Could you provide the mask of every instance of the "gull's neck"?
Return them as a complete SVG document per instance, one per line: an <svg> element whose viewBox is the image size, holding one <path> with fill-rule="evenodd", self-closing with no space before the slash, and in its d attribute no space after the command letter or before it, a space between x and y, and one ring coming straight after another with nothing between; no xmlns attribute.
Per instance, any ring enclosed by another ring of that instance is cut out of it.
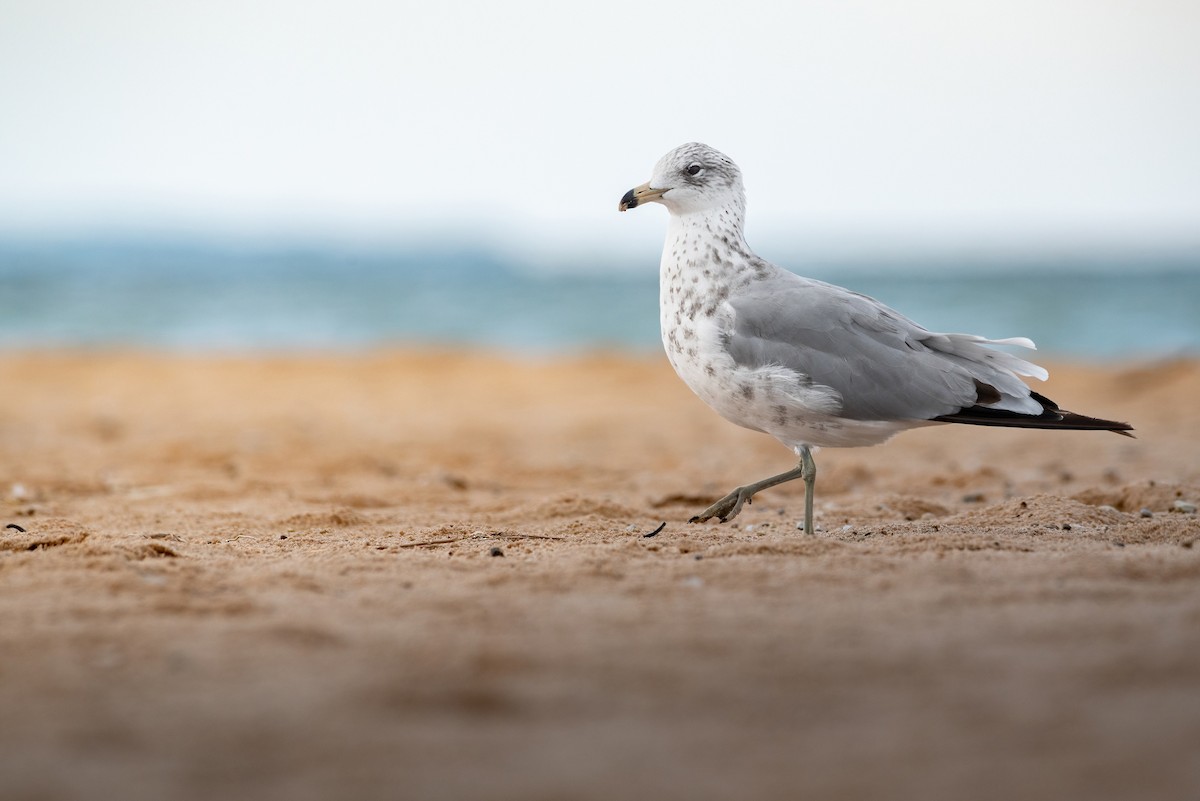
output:
<svg viewBox="0 0 1200 801"><path fill-rule="evenodd" d="M738 203L727 206L682 214L672 213L660 265L660 316L663 340L669 360L679 372L689 364L698 364L697 325L717 315L732 292L765 275L766 264L751 251L743 235L744 205Z"/></svg>
<svg viewBox="0 0 1200 801"><path fill-rule="evenodd" d="M660 266L661 284L665 294L670 286L692 285L701 288L724 285L735 281L748 271L753 271L757 259L744 239L744 202L732 202L724 206L691 212L671 214Z"/></svg>

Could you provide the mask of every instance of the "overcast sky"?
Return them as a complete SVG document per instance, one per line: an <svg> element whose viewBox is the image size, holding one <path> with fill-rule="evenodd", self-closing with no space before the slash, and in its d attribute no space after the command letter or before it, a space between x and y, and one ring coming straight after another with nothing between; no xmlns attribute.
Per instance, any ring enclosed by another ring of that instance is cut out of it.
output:
<svg viewBox="0 0 1200 801"><path fill-rule="evenodd" d="M872 239L1196 243L1200 222L1200 2L1155 0L1060 2L1053 0L757 3L707 2L471 2L59 0L0 0L0 228L14 233L102 227L381 238L473 230L529 249L641 247L662 237L665 212L654 207L617 215L619 195L646 178L659 155L686 140L706 141L740 162L748 185L751 241L810 237L860 242Z"/></svg>

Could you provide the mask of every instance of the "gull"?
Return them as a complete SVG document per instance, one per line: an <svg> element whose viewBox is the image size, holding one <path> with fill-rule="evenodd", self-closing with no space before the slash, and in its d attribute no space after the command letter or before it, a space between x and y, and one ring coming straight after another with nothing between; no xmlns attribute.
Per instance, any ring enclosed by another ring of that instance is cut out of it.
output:
<svg viewBox="0 0 1200 801"><path fill-rule="evenodd" d="M1020 377L1049 378L1046 369L992 345L1035 347L1029 338L988 339L977 335L932 332L869 296L787 271L755 255L744 238L745 196L741 171L729 157L702 143L688 143L674 149L657 161L651 180L626 192L618 206L622 212L652 201L664 205L671 215L660 264L660 322L665 352L676 373L701 400L730 422L774 437L800 457L796 468L735 489L689 521L731 520L759 491L801 478L806 488L804 531L814 535L813 502L816 471L812 452L821 447L853 447L879 444L906 429L948 423L1045 429L1106 430L1132 437L1130 424L1079 415L1059 408L1053 401L1031 389Z"/></svg>

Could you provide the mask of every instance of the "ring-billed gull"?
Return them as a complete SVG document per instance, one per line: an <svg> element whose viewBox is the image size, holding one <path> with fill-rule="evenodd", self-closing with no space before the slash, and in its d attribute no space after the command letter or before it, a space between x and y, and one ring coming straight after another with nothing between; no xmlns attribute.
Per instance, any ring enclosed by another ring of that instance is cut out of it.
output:
<svg viewBox="0 0 1200 801"><path fill-rule="evenodd" d="M671 215L660 266L660 308L662 336L669 362L693 392L728 421L773 436L796 453L800 461L794 469L733 490L690 521L729 520L759 491L802 477L806 484L804 532L813 535L814 448L875 445L906 429L939 423L1054 429L1108 430L1129 436L1130 424L1072 414L1028 387L1019 376L1047 379L1047 370L990 345L1035 346L1026 338L991 340L976 335L933 333L870 297L786 271L754 255L744 239L745 198L741 172L729 157L701 143L688 143L661 157L650 181L627 192L618 204L621 212L652 201L666 206Z"/></svg>

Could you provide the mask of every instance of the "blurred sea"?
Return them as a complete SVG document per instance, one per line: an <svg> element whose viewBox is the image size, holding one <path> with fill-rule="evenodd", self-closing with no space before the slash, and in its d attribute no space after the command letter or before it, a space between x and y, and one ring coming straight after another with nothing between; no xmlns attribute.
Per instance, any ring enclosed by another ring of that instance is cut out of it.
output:
<svg viewBox="0 0 1200 801"><path fill-rule="evenodd" d="M648 352L658 349L657 252L648 252L634 263L576 262L561 270L543 262L536 269L489 249L457 246L375 250L318 246L224 246L184 241L0 243L0 348L129 347L189 351L237 352L359 349L393 345L452 345L541 354L609 348ZM872 295L932 330L1033 338L1044 355L1090 359L1200 355L1200 258L1022 259L1014 262L941 258L925 266L919 260L825 263L765 255L798 271Z"/></svg>

